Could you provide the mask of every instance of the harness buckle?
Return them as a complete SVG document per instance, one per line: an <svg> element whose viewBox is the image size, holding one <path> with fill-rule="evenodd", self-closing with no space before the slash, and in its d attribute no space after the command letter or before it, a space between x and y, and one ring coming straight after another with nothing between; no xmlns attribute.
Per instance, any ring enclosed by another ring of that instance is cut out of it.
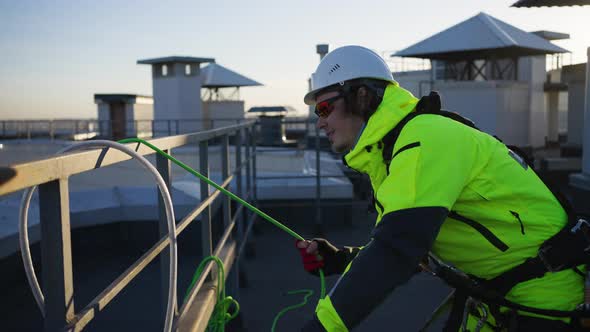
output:
<svg viewBox="0 0 590 332"><path fill-rule="evenodd" d="M550 262L547 256L548 251L554 247L550 245L546 245L548 246L543 246L539 249L538 253L538 257L545 267L549 272L556 272L562 270L565 266L565 264L562 264L555 266Z"/></svg>
<svg viewBox="0 0 590 332"><path fill-rule="evenodd" d="M575 234L576 233L580 230L585 231L581 229L584 226L588 228L590 228L590 222L587 220L583 218L579 218L576 224L570 231ZM586 228L585 233L589 230L587 229Z"/></svg>
<svg viewBox="0 0 590 332"><path fill-rule="evenodd" d="M581 218L578 218L576 225L569 231L573 234L577 234L580 231L589 245L583 250L586 252L590 250L590 221L580 217Z"/></svg>
<svg viewBox="0 0 590 332"><path fill-rule="evenodd" d="M469 332L467 324L470 312L476 318L476 312L478 316L480 316L473 331L474 332L479 332L483 327L488 318L488 314L487 310L485 306L482 302L471 297L469 297L466 302L463 314L463 319L461 327L461 332Z"/></svg>

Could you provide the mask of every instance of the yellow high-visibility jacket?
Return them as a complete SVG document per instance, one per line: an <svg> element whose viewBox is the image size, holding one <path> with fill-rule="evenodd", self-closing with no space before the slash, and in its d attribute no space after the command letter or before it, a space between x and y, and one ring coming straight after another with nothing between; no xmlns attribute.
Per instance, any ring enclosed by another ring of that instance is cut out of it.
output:
<svg viewBox="0 0 590 332"><path fill-rule="evenodd" d="M348 166L369 176L375 194L377 215L376 225L397 222L396 218L387 218L397 212L428 207L442 207L470 220L470 224L447 216L442 224L430 250L444 261L467 273L485 279L490 279L535 256L541 244L560 230L567 223L567 215L556 198L532 170L504 145L492 136L440 115L421 115L406 124L395 144L388 173L383 160L381 140L398 122L415 109L418 99L395 83L387 87L381 104L368 121L354 148L344 158ZM535 308L565 310L572 310L583 301L583 278L570 269L517 284L505 297L511 301ZM319 320L328 331L346 331L345 317L339 317L328 298L320 302L316 311ZM425 220L411 220L416 228Z"/></svg>

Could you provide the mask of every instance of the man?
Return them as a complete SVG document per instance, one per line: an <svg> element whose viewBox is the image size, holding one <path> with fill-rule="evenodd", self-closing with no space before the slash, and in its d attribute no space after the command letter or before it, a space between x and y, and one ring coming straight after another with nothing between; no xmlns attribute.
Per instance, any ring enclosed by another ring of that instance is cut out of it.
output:
<svg viewBox="0 0 590 332"><path fill-rule="evenodd" d="M325 132L334 152L345 153L343 160L350 168L368 175L373 189L377 218L370 242L362 248L336 248L324 239L297 242L306 269L315 274L320 267L328 274L343 274L328 295L319 301L314 319L305 324L304 331L348 331L356 326L398 286L407 282L430 251L442 260L464 272L485 280L491 279L535 256L542 243L564 228L569 218L561 204L527 164L498 140L489 135L444 116L429 114L417 116L405 124L392 146L386 145L385 138L400 121L416 110L419 100L398 85L384 61L375 53L360 46L347 46L336 49L325 56L312 76L312 90L304 98L307 105L315 105L318 117L317 126ZM583 278L570 268L520 283L507 290L506 299L529 307L571 311L583 300ZM489 331L496 329L566 331L570 329L569 318L541 317L521 312L512 314L510 324L505 321L505 307L490 314L483 327ZM467 325L473 328L479 320L470 315ZM393 321L384 330L396 330ZM384 157L384 149L390 149L388 161Z"/></svg>

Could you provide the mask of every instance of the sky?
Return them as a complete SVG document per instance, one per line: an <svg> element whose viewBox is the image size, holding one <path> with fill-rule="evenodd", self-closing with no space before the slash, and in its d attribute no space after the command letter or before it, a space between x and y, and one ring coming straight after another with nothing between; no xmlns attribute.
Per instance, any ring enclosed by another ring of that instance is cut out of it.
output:
<svg viewBox="0 0 590 332"><path fill-rule="evenodd" d="M174 55L215 58L216 62L261 83L264 87L246 87L239 90L246 107L288 105L302 111L306 109L302 99L307 89L307 79L320 61L315 49L316 44L327 43L332 48L353 44L365 46L385 55L400 50L482 12L527 31L546 30L569 33L570 39L554 43L571 51L565 61L574 63L587 62L586 48L590 46L590 7L514 8L509 6L517 0L447 0L397 1L366 0L280 1L274 0L156 1L114 0L92 1L0 0L0 119L97 118L97 109L92 96L96 93L119 93L152 95L151 71L149 66L136 64L137 60Z"/></svg>

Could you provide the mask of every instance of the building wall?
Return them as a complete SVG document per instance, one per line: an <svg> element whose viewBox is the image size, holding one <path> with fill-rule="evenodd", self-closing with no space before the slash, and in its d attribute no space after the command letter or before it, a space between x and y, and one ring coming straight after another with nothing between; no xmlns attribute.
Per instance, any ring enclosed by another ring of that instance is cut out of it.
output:
<svg viewBox="0 0 590 332"><path fill-rule="evenodd" d="M447 110L457 112L475 122L479 128L491 134L497 134L497 115L498 101L496 96L495 85L493 81L480 82L468 81L436 81L434 85L434 89L440 92L443 108Z"/></svg>
<svg viewBox="0 0 590 332"><path fill-rule="evenodd" d="M431 70L422 70L418 71L398 72L392 74L394 78L400 85L400 86L409 91L418 98L427 94L432 90L430 82L431 78Z"/></svg>
<svg viewBox="0 0 590 332"><path fill-rule="evenodd" d="M99 132L100 136L106 136L110 135L110 131L108 122L110 119L110 105L107 103L101 102L97 102L97 107L99 126Z"/></svg>
<svg viewBox="0 0 590 332"><path fill-rule="evenodd" d="M205 121L205 126L209 129L211 124L210 120L213 120L213 127L225 126L235 124L237 120L243 120L245 117L244 101L207 101L202 103L202 116Z"/></svg>
<svg viewBox="0 0 590 332"><path fill-rule="evenodd" d="M567 140L569 144L580 146L582 145L583 137L584 109L585 87L585 64L576 64L578 65L564 66L562 78L564 83L568 85L568 130L567 132L568 138Z"/></svg>
<svg viewBox="0 0 590 332"><path fill-rule="evenodd" d="M520 146L528 146L528 140L528 85L522 82L508 81L435 81L434 89L440 92L444 109L457 112L470 119L482 130L490 134L499 136L508 144L512 144Z"/></svg>
<svg viewBox="0 0 590 332"><path fill-rule="evenodd" d="M560 135L567 134L568 128L568 103L569 95L567 91L563 91L559 93L558 108L559 115L558 116L559 125L558 126L558 131Z"/></svg>
<svg viewBox="0 0 590 332"><path fill-rule="evenodd" d="M531 146L529 134L529 106L528 102L529 88L526 82L516 82L504 81L498 83L497 96L499 101L498 116L498 128L497 135L507 144L523 147Z"/></svg>
<svg viewBox="0 0 590 332"><path fill-rule="evenodd" d="M201 82L199 76L199 67L195 64L189 65L180 63L166 64L167 74L163 75L163 64L152 65L152 78L154 101L154 120L164 120L174 119L175 121L168 123L163 121L159 121L156 125L156 131L169 131L171 134L196 132L202 129L201 98ZM187 74L187 67L191 69Z"/></svg>
<svg viewBox="0 0 590 332"><path fill-rule="evenodd" d="M127 134L129 136L148 137L152 135L152 121L154 117L153 103L137 103L133 104L126 104L126 108Z"/></svg>
<svg viewBox="0 0 590 332"><path fill-rule="evenodd" d="M518 64L518 80L528 82L529 86L529 145L532 147L541 147L545 145L545 141L548 134L548 128L547 113L545 105L545 101L544 84L547 80L546 67L546 56L535 56L533 57L524 57L519 59Z"/></svg>
<svg viewBox="0 0 590 332"><path fill-rule="evenodd" d="M167 64L167 76L162 75L162 65L156 65L152 66L154 109L154 117L156 120L165 119L201 119L201 94L200 96L201 85L199 75L199 68L194 65L190 65L191 71L189 75L186 74L186 64L176 63L174 64ZM197 131L201 128L200 122L196 121L181 121L179 131L183 133Z"/></svg>

